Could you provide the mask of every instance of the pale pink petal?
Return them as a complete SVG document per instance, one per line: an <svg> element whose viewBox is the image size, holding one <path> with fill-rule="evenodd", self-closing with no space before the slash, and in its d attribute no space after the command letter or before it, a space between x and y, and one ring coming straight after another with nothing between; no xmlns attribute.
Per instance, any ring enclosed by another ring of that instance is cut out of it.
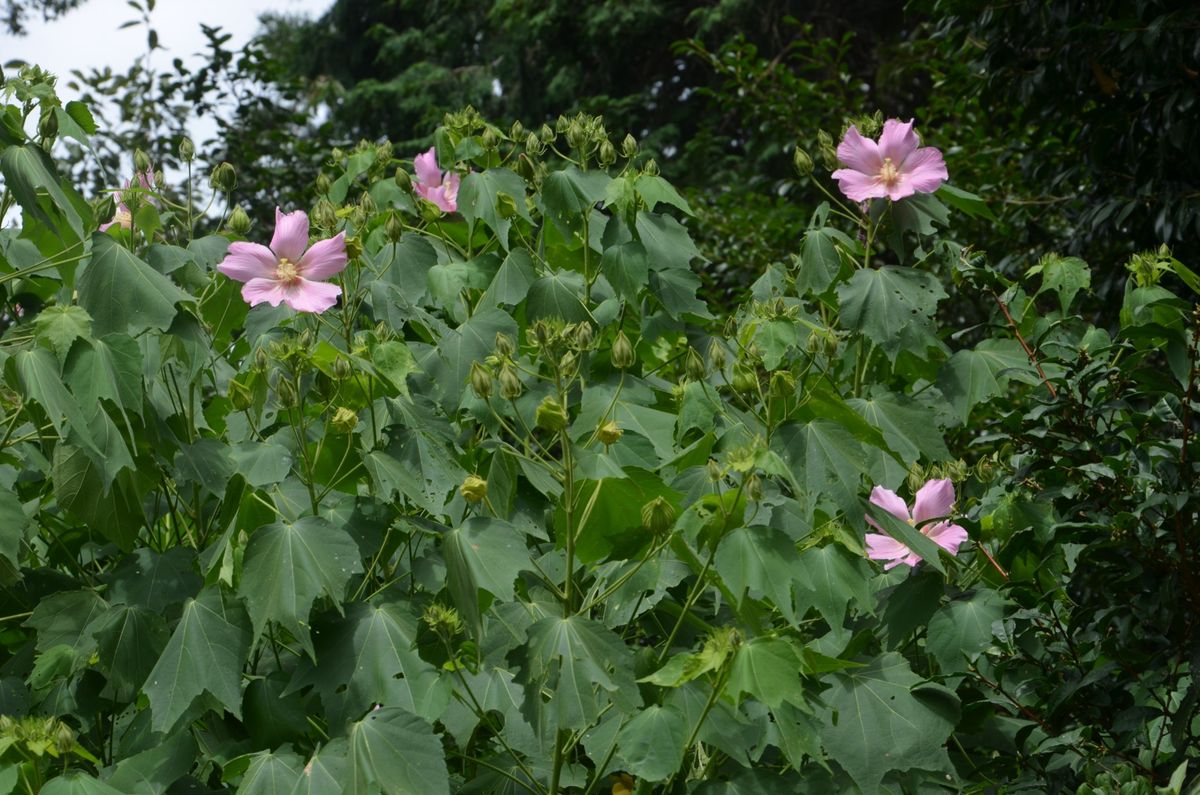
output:
<svg viewBox="0 0 1200 795"><path fill-rule="evenodd" d="M911 567L914 567L924 559L918 554L914 552L908 555L903 561L897 561L897 563L902 562ZM889 567L885 566L885 570Z"/></svg>
<svg viewBox="0 0 1200 795"><path fill-rule="evenodd" d="M868 558L874 560L900 560L911 553L907 546L887 535L871 533L866 533L865 538Z"/></svg>
<svg viewBox="0 0 1200 795"><path fill-rule="evenodd" d="M924 147L917 150L906 160L901 172L901 180L909 185L914 192L935 192L948 178L948 173L941 151L934 147Z"/></svg>
<svg viewBox="0 0 1200 795"><path fill-rule="evenodd" d="M260 244L239 241L231 243L225 258L217 267L218 271L235 280L245 282L257 278L274 279L277 268L277 259L270 249Z"/></svg>
<svg viewBox="0 0 1200 795"><path fill-rule="evenodd" d="M840 191L854 202L862 202L874 198L882 198L887 196L887 190L877 176L869 175L850 169L839 169L831 175L838 180Z"/></svg>
<svg viewBox="0 0 1200 795"><path fill-rule="evenodd" d="M881 486L875 486L871 493L869 501L873 504L885 510L902 521L908 522L911 518L906 503L894 492Z"/></svg>
<svg viewBox="0 0 1200 795"><path fill-rule="evenodd" d="M917 525L929 520L950 515L955 499L955 491L950 479L940 479L938 480L929 480L916 494L913 507L913 519Z"/></svg>
<svg viewBox="0 0 1200 795"><path fill-rule="evenodd" d="M309 221L306 214L302 211L296 211L285 214L277 207L276 212L276 226L270 247L279 259L287 259L294 263L298 263L308 245Z"/></svg>
<svg viewBox="0 0 1200 795"><path fill-rule="evenodd" d="M414 169L419 183L431 188L435 188L441 185L442 175L438 165L435 147L431 147L425 152L414 157Z"/></svg>
<svg viewBox="0 0 1200 795"><path fill-rule="evenodd" d="M242 288L243 299L253 307L261 303L267 302L273 307L278 306L284 299L284 292L281 283L275 279L265 278L251 278Z"/></svg>
<svg viewBox="0 0 1200 795"><path fill-rule="evenodd" d="M443 185L428 190L424 195L425 198L440 208L443 212L450 213L455 212L457 208L456 202L452 199L448 198L446 194L449 185Z"/></svg>
<svg viewBox="0 0 1200 795"><path fill-rule="evenodd" d="M457 195L461 182L461 177L456 173L450 173L445 180L445 196L448 202L456 206L449 211L453 212L456 208Z"/></svg>
<svg viewBox="0 0 1200 795"><path fill-rule="evenodd" d="M878 149L880 158L890 158L895 167L901 168L909 156L914 153L919 145L919 138L913 130L913 121L903 122L896 119L890 119L885 122L883 131L879 140Z"/></svg>
<svg viewBox="0 0 1200 795"><path fill-rule="evenodd" d="M297 311L318 313L323 312L335 305L342 291L338 285L325 282L313 281L301 278L283 289L283 300L292 308Z"/></svg>
<svg viewBox="0 0 1200 795"><path fill-rule="evenodd" d="M959 547L968 537L967 531L959 525L944 522L936 525L926 534L929 538L952 555L957 555Z"/></svg>
<svg viewBox="0 0 1200 795"><path fill-rule="evenodd" d="M145 171L137 174L137 180L141 188L148 190L152 189L154 185L154 172L152 168L149 168Z"/></svg>
<svg viewBox="0 0 1200 795"><path fill-rule="evenodd" d="M307 279L326 279L343 270L347 263L347 252L345 242L345 232L340 232L335 237L317 242L305 252L297 264L297 270L299 275Z"/></svg>
<svg viewBox="0 0 1200 795"><path fill-rule="evenodd" d="M837 150L838 160L852 169L867 175L874 176L879 173L882 163L882 159L877 145L874 141L862 137L855 127L851 126L847 131Z"/></svg>

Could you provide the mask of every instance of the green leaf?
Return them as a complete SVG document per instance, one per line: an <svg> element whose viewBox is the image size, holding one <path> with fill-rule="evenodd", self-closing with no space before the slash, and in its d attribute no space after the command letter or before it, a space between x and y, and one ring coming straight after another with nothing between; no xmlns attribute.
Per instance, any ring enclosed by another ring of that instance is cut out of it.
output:
<svg viewBox="0 0 1200 795"><path fill-rule="evenodd" d="M639 212L636 219L636 229L638 238L645 248L652 270L677 269L690 270L691 261L702 256L689 235L686 228L673 217L649 212Z"/></svg>
<svg viewBox="0 0 1200 795"><path fill-rule="evenodd" d="M290 473L293 460L292 453L286 448L274 442L247 441L239 443L230 449L230 455L236 470L249 485L258 488L283 481Z"/></svg>
<svg viewBox="0 0 1200 795"><path fill-rule="evenodd" d="M243 702L243 723L256 747L275 748L289 742L299 742L304 740L308 727L305 699L298 693L285 694L289 678L286 674L276 671L265 677L254 679L247 685Z"/></svg>
<svg viewBox="0 0 1200 795"><path fill-rule="evenodd" d="M89 628L95 639L99 656L99 666L123 700L132 698L143 685L169 640L169 634L165 620L157 613L139 606L114 605L92 622Z"/></svg>
<svg viewBox="0 0 1200 795"><path fill-rule="evenodd" d="M153 328L165 331L171 326L177 312L175 303L193 299L166 277L159 273L107 235L99 233L93 236L92 259L83 266L78 285L80 304L92 315L94 332L98 337L113 332L140 332Z"/></svg>
<svg viewBox="0 0 1200 795"><path fill-rule="evenodd" d="M1076 257L1067 257L1051 256L1044 259L1028 271L1029 276L1040 272L1042 276L1042 284L1038 291L1037 296L1049 291L1057 295L1062 313L1066 316L1076 295L1081 291L1089 290L1091 286L1091 270L1085 261Z"/></svg>
<svg viewBox="0 0 1200 795"><path fill-rule="evenodd" d="M289 795L326 795L330 793L340 793L344 791L343 784L346 780L345 770L347 766L346 751L344 741L336 741L321 748L309 760L303 769L300 779Z"/></svg>
<svg viewBox="0 0 1200 795"><path fill-rule="evenodd" d="M622 478L607 477L600 480L588 480L576 483L575 514L578 519L587 511L587 522L576 527L577 538L576 553L581 563L592 563L610 556L620 559L630 558L650 540L642 524L641 507L660 495L678 511L680 507L680 494L670 488L652 473L630 468ZM555 524L560 534L565 535L567 526L564 506L560 505L556 513Z"/></svg>
<svg viewBox="0 0 1200 795"><path fill-rule="evenodd" d="M52 160L41 147L31 144L9 146L0 150L0 174L4 175L6 186L26 213L45 224L61 240L73 243L82 240L84 235L84 222L73 203L62 188ZM58 212L53 215L47 212L39 200L40 192L45 192Z"/></svg>
<svg viewBox="0 0 1200 795"><path fill-rule="evenodd" d="M801 661L792 645L782 640L759 637L742 644L735 655L725 687L725 693L733 697L735 702L739 702L742 694L747 693L774 710L786 702L799 707L805 707L802 685L799 674L802 667Z"/></svg>
<svg viewBox="0 0 1200 795"><path fill-rule="evenodd" d="M108 609L108 604L92 590L79 590L53 594L40 600L24 624L37 632L36 650L43 652L55 646L66 645L73 649L78 657L89 657L96 645L89 626L94 619Z"/></svg>
<svg viewBox="0 0 1200 795"><path fill-rule="evenodd" d="M245 615L238 603L225 596L218 587L209 587L185 603L181 617L164 651L154 666L143 688L152 712L152 725L155 731L168 732L199 696L207 692L235 716L240 716L242 670L249 648L250 638Z"/></svg>
<svg viewBox="0 0 1200 795"><path fill-rule="evenodd" d="M615 634L596 621L575 615L567 617L548 617L535 622L527 631L527 643L514 653L521 669L515 680L525 689L524 710L535 726L544 726L543 711L548 711L556 729L583 729L595 723L610 700L621 712L629 712L641 705L641 699L634 679L632 650ZM541 693L545 687L553 693L548 703L544 705Z"/></svg>
<svg viewBox="0 0 1200 795"><path fill-rule="evenodd" d="M842 426L829 420L817 418L805 423L786 423L772 439L772 448L789 467L797 484L809 498L810 506L823 498L829 499L849 516L860 514L863 475L867 474L866 456L862 445Z"/></svg>
<svg viewBox="0 0 1200 795"><path fill-rule="evenodd" d="M437 360L425 360L431 374L437 381L447 402L457 407L466 389L471 366L476 361L482 361L493 351L496 334L502 332L515 339L518 335L515 322L508 314L498 309L487 309L476 313L466 322L443 336L437 347Z"/></svg>
<svg viewBox="0 0 1200 795"><path fill-rule="evenodd" d="M251 536L245 550L244 568L239 590L246 603L252 621L254 637L260 637L267 621L275 621L292 632L312 654L308 620L313 602L322 595L340 604L348 581L362 569L358 546L346 531L317 516L305 516L292 523L281 521L258 529Z"/></svg>
<svg viewBox="0 0 1200 795"><path fill-rule="evenodd" d="M988 589L980 589L965 597L952 600L938 610L929 621L926 637L926 650L936 658L944 674L967 671L968 662L976 659L992 642L994 623L1003 619L1007 602L998 592Z"/></svg>
<svg viewBox="0 0 1200 795"><path fill-rule="evenodd" d="M349 772L348 793L368 793L374 784L386 795L449 795L450 787L442 743L425 720L394 707L374 709L349 728Z"/></svg>
<svg viewBox="0 0 1200 795"><path fill-rule="evenodd" d="M806 232L801 247L796 283L797 290L801 294L808 292L819 295L825 292L837 277L841 269L841 260L835 244L835 239L826 229L817 229Z"/></svg>
<svg viewBox="0 0 1200 795"><path fill-rule="evenodd" d="M941 548L917 528L900 519L873 503L868 503L866 507L869 515L874 519L886 534L906 545L926 562L938 571L945 574L945 567L941 557Z"/></svg>
<svg viewBox="0 0 1200 795"><path fill-rule="evenodd" d="M941 462L950 458L933 411L904 396L882 390L873 394L870 399L852 398L845 401L873 426L881 431L888 447L910 466L923 454L929 462Z"/></svg>
<svg viewBox="0 0 1200 795"><path fill-rule="evenodd" d="M902 655L892 652L873 659L868 667L832 674L824 679L831 687L821 695L828 707L820 733L825 749L851 776L865 795L881 792L880 782L887 773L915 768L939 769L948 765L944 744L958 720L957 699L951 692L922 680L912 672Z"/></svg>
<svg viewBox="0 0 1200 795"><path fill-rule="evenodd" d="M64 368L65 380L82 405L93 405L102 399L110 401L122 411L141 415L143 398L142 363L142 352L137 342L126 334L113 333L73 347L67 357Z"/></svg>
<svg viewBox="0 0 1200 795"><path fill-rule="evenodd" d="M801 557L796 576L796 587L798 600L814 605L836 634L841 635L846 612L852 600L865 610L872 610L873 604L869 582L871 571L866 562L860 557L852 555L838 543L830 543L823 546L808 548Z"/></svg>
<svg viewBox="0 0 1200 795"><path fill-rule="evenodd" d="M525 299L537 277L529 252L522 248L511 250L503 262L477 305L476 310L503 305L515 306Z"/></svg>
<svg viewBox="0 0 1200 795"><path fill-rule="evenodd" d="M262 751L251 756L249 766L236 791L237 795L283 795L291 792L300 781L305 761L296 754L284 751L277 753L269 751Z"/></svg>
<svg viewBox="0 0 1200 795"><path fill-rule="evenodd" d="M747 594L752 598L768 598L793 625L796 620L792 591L793 573L799 562L794 543L782 531L769 527L738 527L722 539L716 553L715 566L717 572L735 597L742 601Z"/></svg>
<svg viewBox="0 0 1200 795"><path fill-rule="evenodd" d="M947 296L939 281L929 273L906 267L885 266L878 269L860 269L847 281L837 287L841 321L847 328L862 332L868 339L893 356L903 349L919 350L924 347L930 324L939 300Z"/></svg>
<svg viewBox="0 0 1200 795"><path fill-rule="evenodd" d="M497 235L506 252L509 248L508 236L512 221L508 214L513 207L524 220L531 221L525 198L525 183L518 174L506 168L490 168L481 172L472 172L463 178L458 194L458 208L470 224L482 219ZM511 207L501 199L502 194L512 200ZM501 209L502 201L507 209Z"/></svg>
<svg viewBox="0 0 1200 795"><path fill-rule="evenodd" d="M393 340L378 344L371 352L372 363L378 373L393 385L400 394L409 396L407 376L419 369L411 350L403 341Z"/></svg>
<svg viewBox="0 0 1200 795"><path fill-rule="evenodd" d="M476 638L481 636L480 611L478 593L480 588L505 601L514 599L514 581L521 570L535 570L523 537L512 525L502 520L483 517L471 517L459 527L444 533L442 537L442 551L447 570L447 583L455 603L476 632Z"/></svg>
<svg viewBox="0 0 1200 795"><path fill-rule="evenodd" d="M433 666L421 658L415 649L418 623L407 605L388 603L372 604L357 602L347 608L346 614L321 627L315 647L318 666L304 658L297 668L289 693L311 685L316 687L332 723L337 724L380 703L398 705L430 720L437 720L449 699L449 691Z"/></svg>
<svg viewBox="0 0 1200 795"><path fill-rule="evenodd" d="M686 201L669 182L657 175L640 174L634 182L635 189L644 201L647 210L654 211L658 203L665 203L675 207L692 216L693 212Z"/></svg>
<svg viewBox="0 0 1200 795"><path fill-rule="evenodd" d="M96 531L126 550L132 549L145 522L140 495L133 486L133 478L129 472L122 472L114 479L110 479L102 461L98 464L97 457L71 444L61 443L54 448L51 469L51 478L57 502L72 516L80 519L92 530Z"/></svg>
<svg viewBox="0 0 1200 795"><path fill-rule="evenodd" d="M81 307L73 305L57 305L44 308L34 319L35 335L39 342L44 342L61 357L65 357L75 339L91 337L92 317Z"/></svg>
<svg viewBox="0 0 1200 795"><path fill-rule="evenodd" d="M595 204L605 198L606 190L611 178L605 173L598 171L583 172L573 165L564 170L552 172L544 178L541 195L546 214L566 239L570 239L573 233L581 231L584 219L589 216Z"/></svg>
<svg viewBox="0 0 1200 795"><path fill-rule="evenodd" d="M29 518L25 513L21 503L16 494L8 491L0 491L0 556L7 560L12 566L14 570L19 570L20 566L21 543L25 538L26 531L30 524Z"/></svg>
<svg viewBox="0 0 1200 795"><path fill-rule="evenodd" d="M887 630L887 641L890 648L897 648L913 630L926 624L937 609L945 590L944 578L930 569L914 573L903 581L887 597L883 614L883 622Z"/></svg>
<svg viewBox="0 0 1200 795"><path fill-rule="evenodd" d="M90 424L76 400L66 388L60 375L59 364L52 353L42 347L19 351L11 358L24 393L41 406L60 437L67 438L69 426L72 437L93 453L101 453L90 431Z"/></svg>
<svg viewBox="0 0 1200 795"><path fill-rule="evenodd" d="M75 771L53 779L47 782L40 790L40 795L129 795L129 793L123 793L104 782L84 773Z"/></svg>
<svg viewBox="0 0 1200 795"><path fill-rule="evenodd" d="M639 241L630 241L606 249L601 260L601 268L605 277L619 295L630 301L636 301L641 291L646 287L648 282L649 265L645 247Z"/></svg>
<svg viewBox="0 0 1200 795"><path fill-rule="evenodd" d="M684 716L677 707L653 705L641 711L620 728L618 738L620 759L624 762L623 768L640 780L651 782L663 781L675 774L681 766L689 732Z"/></svg>
<svg viewBox="0 0 1200 795"><path fill-rule="evenodd" d="M975 349L958 351L943 365L938 375L937 385L961 422L966 423L973 407L1004 391L1011 376L1028 383L1038 383L1040 380L1016 339L988 339L980 342Z"/></svg>
<svg viewBox="0 0 1200 795"><path fill-rule="evenodd" d="M174 458L174 466L177 480L186 483L196 484L209 494L219 498L224 495L227 485L237 471L228 445L216 439L210 438L201 438L192 443L181 445Z"/></svg>
<svg viewBox="0 0 1200 795"><path fill-rule="evenodd" d="M132 795L164 795L172 785L190 771L196 759L197 743L189 733L178 732L145 750L122 759L113 766L107 776L106 782L120 791Z"/></svg>
<svg viewBox="0 0 1200 795"><path fill-rule="evenodd" d="M650 289L671 316L678 317L686 313L703 318L713 317L705 303L696 297L696 292L701 284L700 277L689 269L679 268L672 268L650 272Z"/></svg>
<svg viewBox="0 0 1200 795"><path fill-rule="evenodd" d="M559 318L570 323L588 320L591 316L582 301L586 290L585 280L581 273L564 270L550 273L537 279L529 288L526 308L528 319L532 321L540 319Z"/></svg>
<svg viewBox="0 0 1200 795"><path fill-rule="evenodd" d="M996 221L997 218L985 201L977 195L953 186L944 182L935 194L939 198L947 205L959 210L972 217Z"/></svg>

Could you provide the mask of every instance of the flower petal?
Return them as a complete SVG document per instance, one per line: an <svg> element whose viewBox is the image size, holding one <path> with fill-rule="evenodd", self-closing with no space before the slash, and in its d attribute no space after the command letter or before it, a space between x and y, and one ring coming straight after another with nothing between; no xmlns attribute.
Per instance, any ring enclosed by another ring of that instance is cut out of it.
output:
<svg viewBox="0 0 1200 795"><path fill-rule="evenodd" d="M277 259L270 249L260 244L239 241L230 244L225 259L217 266L217 270L225 275L238 281L247 282L253 279L274 279L277 269Z"/></svg>
<svg viewBox="0 0 1200 795"><path fill-rule="evenodd" d="M293 309L297 311L318 313L323 312L335 305L342 291L338 285L325 282L313 281L301 278L295 284L289 285L283 290L283 300Z"/></svg>
<svg viewBox="0 0 1200 795"><path fill-rule="evenodd" d="M899 561L912 552L907 546L887 535L868 533L865 537L867 557L873 560L894 560Z"/></svg>
<svg viewBox="0 0 1200 795"><path fill-rule="evenodd" d="M837 156L839 161L854 170L873 177L879 174L882 164L882 159L877 145L874 141L862 137L855 127L851 126L847 131L837 150Z"/></svg>
<svg viewBox="0 0 1200 795"><path fill-rule="evenodd" d="M461 182L461 178L459 174L455 173L449 173L446 178L444 185L445 189L445 196L448 202L455 207L449 211L452 212L456 210L457 196Z"/></svg>
<svg viewBox="0 0 1200 795"><path fill-rule="evenodd" d="M457 208L456 202L451 198L447 197L447 192L449 184L431 188L424 194L424 198L431 202L444 212L449 213L455 212Z"/></svg>
<svg viewBox="0 0 1200 795"><path fill-rule="evenodd" d="M955 491L950 479L929 480L916 494L913 506L913 519L918 525L931 519L950 516L955 498Z"/></svg>
<svg viewBox="0 0 1200 795"><path fill-rule="evenodd" d="M932 147L924 147L915 151L905 162L901 172L901 179L909 185L914 192L935 192L948 177L948 173L942 154L939 149Z"/></svg>
<svg viewBox="0 0 1200 795"><path fill-rule="evenodd" d="M335 237L317 242L306 251L297 264L297 271L302 278L310 280L326 279L343 270L346 266L348 260L344 232L340 232Z"/></svg>
<svg viewBox="0 0 1200 795"><path fill-rule="evenodd" d="M831 175L838 180L840 191L854 202L862 202L874 198L881 198L887 196L887 190L877 177L864 174L851 169L839 169Z"/></svg>
<svg viewBox="0 0 1200 795"><path fill-rule="evenodd" d="M438 165L435 147L431 146L427 151L414 157L413 163L418 182L430 188L436 188L442 184L442 174Z"/></svg>
<svg viewBox="0 0 1200 795"><path fill-rule="evenodd" d="M960 546L968 537L967 531L959 525L948 523L938 523L926 535L933 541L952 555L957 555Z"/></svg>
<svg viewBox="0 0 1200 795"><path fill-rule="evenodd" d="M261 303L267 302L273 307L278 306L284 299L282 286L279 281L269 278L251 278L242 288L243 299L253 307Z"/></svg>
<svg viewBox="0 0 1200 795"><path fill-rule="evenodd" d="M881 486L875 486L871 493L869 501L873 504L882 508L899 519L906 522L911 518L906 503L894 492Z"/></svg>
<svg viewBox="0 0 1200 795"><path fill-rule="evenodd" d="M276 212L276 226L270 246L279 259L287 259L294 263L298 263L308 245L309 223L307 215L302 211L296 211L285 214L277 207Z"/></svg>
<svg viewBox="0 0 1200 795"><path fill-rule="evenodd" d="M904 165L907 158L916 151L920 141L913 129L913 121L903 122L897 119L890 119L885 122L883 131L879 140L878 149L880 158L890 158L895 167L899 169Z"/></svg>

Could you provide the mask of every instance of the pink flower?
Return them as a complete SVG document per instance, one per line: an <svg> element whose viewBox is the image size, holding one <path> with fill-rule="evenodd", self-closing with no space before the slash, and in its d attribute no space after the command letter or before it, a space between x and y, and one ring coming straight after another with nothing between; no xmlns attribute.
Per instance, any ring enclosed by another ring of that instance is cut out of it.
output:
<svg viewBox="0 0 1200 795"><path fill-rule="evenodd" d="M913 121L903 122L890 118L886 122L878 142L863 138L854 126L850 127L837 150L838 161L849 167L833 171L832 177L838 180L840 190L853 201L862 202L872 198L887 198L896 201L919 192L934 192L949 176L940 150L933 147L919 147L920 139L913 130Z"/></svg>
<svg viewBox="0 0 1200 795"><path fill-rule="evenodd" d="M457 195L460 184L459 174L448 172L444 173L439 170L435 148L430 146L430 149L414 158L414 170L418 179L413 185L419 195L437 206L445 212L450 213L457 211Z"/></svg>
<svg viewBox="0 0 1200 795"><path fill-rule="evenodd" d="M122 199L122 193L118 190L114 195L118 202L118 206L113 217L110 221L99 226L99 231L105 231L113 225L118 225L126 229L132 228L132 212ZM146 191L152 190L154 177L153 169L149 169L136 175L139 188ZM127 180L124 187L127 191L131 186L132 180Z"/></svg>
<svg viewBox="0 0 1200 795"><path fill-rule="evenodd" d="M959 546L967 539L967 531L960 526L946 521L924 524L929 520L950 515L955 499L954 487L949 479L930 480L917 492L911 512L906 504L896 493L877 485L871 493L870 502L911 525L921 525L920 532L952 555L957 555ZM889 535L868 515L865 520L882 533L866 533L867 555L869 559L889 561L883 568L888 570L902 563L915 567L923 558Z"/></svg>
<svg viewBox="0 0 1200 795"><path fill-rule="evenodd" d="M265 302L277 307L281 302L298 311L320 313L333 306L341 294L341 287L323 281L344 269L348 261L343 231L334 237L308 246L309 221L303 210L285 214L277 207L275 231L269 248L260 244L244 242L231 243L226 257L216 268L226 276L245 283L242 289L242 297L252 306Z"/></svg>

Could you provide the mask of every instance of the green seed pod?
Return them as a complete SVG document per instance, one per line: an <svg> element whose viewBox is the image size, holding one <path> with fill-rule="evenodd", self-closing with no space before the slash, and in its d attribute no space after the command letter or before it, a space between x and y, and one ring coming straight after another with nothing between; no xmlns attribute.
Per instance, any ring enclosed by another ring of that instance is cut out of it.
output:
<svg viewBox="0 0 1200 795"><path fill-rule="evenodd" d="M601 425L597 430L597 438L606 446L611 445L619 441L623 434L623 430L616 421L609 420Z"/></svg>
<svg viewBox="0 0 1200 795"><path fill-rule="evenodd" d="M242 207L238 204L231 213L227 223L227 226L230 231L239 236L244 237L250 229L251 225L251 220Z"/></svg>
<svg viewBox="0 0 1200 795"><path fill-rule="evenodd" d="M794 396L796 392L796 383L794 375L788 371L781 370L772 373L769 388L770 393L773 397L780 398L785 398Z"/></svg>
<svg viewBox="0 0 1200 795"><path fill-rule="evenodd" d="M553 432L559 432L566 428L568 421L568 417L565 407L555 398L547 395L538 406L535 413L535 425L539 428Z"/></svg>
<svg viewBox="0 0 1200 795"><path fill-rule="evenodd" d="M468 475L461 484L460 488L460 492L467 501L473 503L478 503L485 499L487 495L488 484L486 480L475 475Z"/></svg>
<svg viewBox="0 0 1200 795"><path fill-rule="evenodd" d="M523 385L515 368L507 362L501 369L499 377L501 397L507 400L514 400L522 394L523 390Z"/></svg>
<svg viewBox="0 0 1200 795"><path fill-rule="evenodd" d="M394 180L396 184L404 193L409 194L413 193L413 186L411 176L402 168L398 167L395 171Z"/></svg>
<svg viewBox="0 0 1200 795"><path fill-rule="evenodd" d="M732 381L732 385L735 391L745 394L754 392L757 386L757 378L753 372L743 367L739 367L735 369Z"/></svg>
<svg viewBox="0 0 1200 795"><path fill-rule="evenodd" d="M661 535L669 531L675 522L676 510L666 499L660 496L642 505L641 514L643 527L656 536Z"/></svg>
<svg viewBox="0 0 1200 795"><path fill-rule="evenodd" d="M332 426L337 432L348 434L353 432L357 426L359 419L357 413L346 407L338 407L332 420Z"/></svg>
<svg viewBox="0 0 1200 795"><path fill-rule="evenodd" d="M422 619L440 638L449 639L462 632L464 627L460 615L454 608L436 603L431 603L424 610Z"/></svg>
<svg viewBox="0 0 1200 795"><path fill-rule="evenodd" d="M623 370L632 367L636 361L634 348L630 341L626 336L623 331L619 331L614 341L611 350L611 358L613 366Z"/></svg>
<svg viewBox="0 0 1200 795"><path fill-rule="evenodd" d="M508 335L502 332L497 332L495 337L494 348L497 355L504 357L511 357L515 351L515 344L512 338Z"/></svg>
<svg viewBox="0 0 1200 795"><path fill-rule="evenodd" d="M689 347L685 357L684 370L687 378L694 381L699 381L704 379L707 373L705 365L702 359L698 353L694 348Z"/></svg>
<svg viewBox="0 0 1200 795"><path fill-rule="evenodd" d="M227 162L222 162L214 169L210 178L210 185L214 190L226 193L230 192L237 186L237 175L233 166Z"/></svg>
<svg viewBox="0 0 1200 795"><path fill-rule="evenodd" d="M803 149L798 147L794 150L793 157L793 163L798 175L802 177L806 177L811 175L813 171L813 162L811 156Z"/></svg>
<svg viewBox="0 0 1200 795"><path fill-rule="evenodd" d="M493 380L491 374L480 362L477 361L472 363L470 371L470 382L472 390L477 397L484 400L488 399L492 395Z"/></svg>

